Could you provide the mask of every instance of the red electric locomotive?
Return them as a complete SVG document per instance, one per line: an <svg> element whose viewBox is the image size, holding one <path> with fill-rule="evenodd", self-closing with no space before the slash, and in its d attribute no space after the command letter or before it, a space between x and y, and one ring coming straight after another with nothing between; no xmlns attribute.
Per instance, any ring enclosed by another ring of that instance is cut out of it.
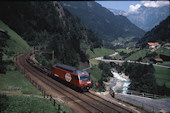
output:
<svg viewBox="0 0 170 113"><path fill-rule="evenodd" d="M89 90L90 87L91 89L92 84L90 78L90 76L87 71L78 69L77 68L62 64L57 63L57 64L54 65L52 71L50 72L54 75L52 76L55 76L69 83L75 87L82 90Z"/></svg>

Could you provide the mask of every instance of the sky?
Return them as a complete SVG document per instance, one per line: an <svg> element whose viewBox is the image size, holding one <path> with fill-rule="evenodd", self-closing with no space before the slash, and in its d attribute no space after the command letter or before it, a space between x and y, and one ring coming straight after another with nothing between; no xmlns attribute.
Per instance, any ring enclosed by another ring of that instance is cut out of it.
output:
<svg viewBox="0 0 170 113"><path fill-rule="evenodd" d="M169 5L169 1L95 1L100 4L104 7L109 8L120 10L123 10L127 12L131 12L135 11L143 5L146 7L160 7L165 5Z"/></svg>

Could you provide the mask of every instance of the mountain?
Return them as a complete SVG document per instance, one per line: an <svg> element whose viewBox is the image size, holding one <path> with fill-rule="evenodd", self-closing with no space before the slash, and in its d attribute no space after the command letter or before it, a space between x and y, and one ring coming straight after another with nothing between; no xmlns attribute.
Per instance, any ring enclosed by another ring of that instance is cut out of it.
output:
<svg viewBox="0 0 170 113"><path fill-rule="evenodd" d="M121 15L126 16L127 14L127 12L122 10L113 9L111 8L107 8L115 15Z"/></svg>
<svg viewBox="0 0 170 113"><path fill-rule="evenodd" d="M140 28L146 31L149 31L150 30L157 25L163 20L168 17L169 14L170 16L170 11L169 6L157 7L148 7L142 6L135 12L125 12L120 10L108 9L111 11L115 14L117 15L117 14L126 16L131 22Z"/></svg>
<svg viewBox="0 0 170 113"><path fill-rule="evenodd" d="M147 32L144 36L144 37L139 40L137 44L138 46L145 47L147 44L147 42L160 42L158 43L166 42L170 42L170 17L169 15L166 19L161 22L160 23L159 25L154 27L152 30Z"/></svg>
<svg viewBox="0 0 170 113"><path fill-rule="evenodd" d="M146 30L144 31L148 31L150 30L157 25L163 20L170 14L170 9L169 9L170 7L168 6L164 6L159 8L149 7L141 6L137 11L137 13L129 13L127 16L128 19L133 23L142 29Z"/></svg>
<svg viewBox="0 0 170 113"><path fill-rule="evenodd" d="M88 1L82 2L75 1L73 2L68 1L70 2L60 2L62 6L72 13L74 15L80 18L83 23L94 32L102 39L106 41L113 41L119 38L119 37L124 38L130 37L137 38L141 38L144 34L145 32L141 29L137 27L133 24L124 16L118 15L120 16L115 15L107 9L103 7L99 4L93 1L87 2Z"/></svg>
<svg viewBox="0 0 170 113"><path fill-rule="evenodd" d="M79 19L76 17L72 15L66 10L57 2L49 1L44 1L42 2L4 2L0 4L0 19L18 34L25 40L27 41L30 46L38 46L42 48L44 52L49 53L49 52L54 51L55 55L55 61L74 66L79 66L77 65L81 62L86 62L88 61L88 57L86 54L86 50L89 48L93 49L93 48L102 46L102 40L97 37L91 30L87 29L85 25L81 23ZM41 60L43 65L47 65L51 67L51 55L49 54L42 54Z"/></svg>

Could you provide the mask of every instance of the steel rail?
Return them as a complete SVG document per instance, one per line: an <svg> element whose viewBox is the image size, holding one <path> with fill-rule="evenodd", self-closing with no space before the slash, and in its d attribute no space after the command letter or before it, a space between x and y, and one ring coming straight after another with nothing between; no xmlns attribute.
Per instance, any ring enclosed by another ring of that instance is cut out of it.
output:
<svg viewBox="0 0 170 113"><path fill-rule="evenodd" d="M44 75L44 73L41 72L38 73L37 71L34 71L34 75L35 73L38 74L35 76L45 83L47 84L50 86L54 89L60 92L61 94L63 94L63 92L58 90L57 88L47 82L47 80L44 80L42 79L42 76L39 75L39 73L40 73ZM87 105L91 106L92 108L95 108L97 110L103 113L105 112L96 107L97 107L91 104L90 104L78 97L76 97L73 93L72 95L74 95L75 98L77 98L87 104ZM73 100L73 99L66 95L66 94L64 94L68 98L79 105L83 108L86 109L87 111L92 112L93 112L86 108L83 105L81 105L77 102ZM59 89L63 90L69 94L71 93L64 89L62 89L60 87L57 86ZM33 70L29 69L28 67L27 70L29 70L31 73ZM56 85L55 83L52 83ZM23 63L20 62L21 64ZM23 66L24 64L22 65ZM28 66L28 65L27 65ZM29 66L30 67L30 66ZM33 68L33 67L32 67ZM34 68L35 69L35 68ZM37 69L36 69L37 70ZM37 75L38 75L38 76ZM39 76L39 77L38 76ZM47 76L46 76L47 77Z"/></svg>
<svg viewBox="0 0 170 113"><path fill-rule="evenodd" d="M113 106L110 106L94 98L90 96L89 95L89 94L101 99L102 100L111 104L112 104L120 109L120 108L127 112L132 113L132 111L130 111L130 110L116 104L111 102L104 99L99 96L89 92L88 93L84 93L84 95L89 96L87 97L92 98L97 101L104 105L109 107L109 108L113 109L118 112L120 113L122 112L118 111L115 107L114 109Z"/></svg>

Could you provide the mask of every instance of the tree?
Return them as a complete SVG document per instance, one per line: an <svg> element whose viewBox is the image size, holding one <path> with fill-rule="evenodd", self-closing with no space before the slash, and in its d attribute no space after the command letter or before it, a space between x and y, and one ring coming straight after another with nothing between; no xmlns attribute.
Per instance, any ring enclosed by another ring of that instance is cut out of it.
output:
<svg viewBox="0 0 170 113"><path fill-rule="evenodd" d="M0 73L1 73L5 74L6 72L6 63L7 62L3 61L2 57L3 58L4 51L4 47L7 46L6 42L9 38L9 37L5 31L1 30L0 33L0 65L1 63L0 68Z"/></svg>
<svg viewBox="0 0 170 113"><path fill-rule="evenodd" d="M96 34L94 34L91 30L87 29L85 25L81 23L80 19L72 15L66 10L63 8L57 10L59 3L55 3L51 1L47 2L21 2L9 3L7 2L0 4L0 7L1 19L6 23L21 36L27 41L30 46L47 46L48 50L45 51L54 51L55 53L55 57L56 61L74 66L79 64L79 62L86 62L88 61L88 57L86 54L86 49L90 48L101 47L102 45L102 40L98 38ZM43 54L44 58L43 56L42 58L47 61L52 58L48 55ZM86 48L82 50L81 44L83 43L84 44ZM43 61L45 65L46 63L42 60L40 61ZM6 12L3 11L5 10Z"/></svg>

